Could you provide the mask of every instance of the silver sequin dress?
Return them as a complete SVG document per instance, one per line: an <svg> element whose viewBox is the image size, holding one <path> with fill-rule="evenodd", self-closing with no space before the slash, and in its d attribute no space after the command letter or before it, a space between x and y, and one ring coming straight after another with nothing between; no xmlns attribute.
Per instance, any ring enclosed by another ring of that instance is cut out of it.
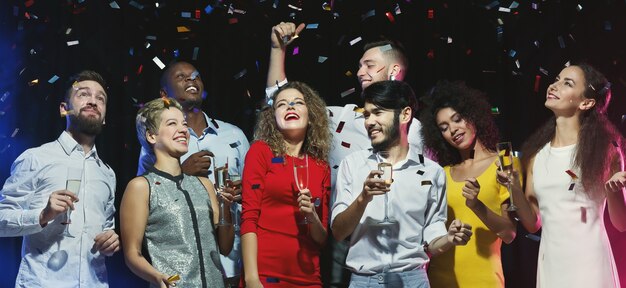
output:
<svg viewBox="0 0 626 288"><path fill-rule="evenodd" d="M185 175L173 176L152 167L142 176L147 179L150 186L149 211L144 238L144 246L150 258L152 265L159 271L167 275L179 274L181 278L177 283L177 287L224 287L219 254L216 241L217 234L213 227L211 202L206 189L197 177Z"/></svg>

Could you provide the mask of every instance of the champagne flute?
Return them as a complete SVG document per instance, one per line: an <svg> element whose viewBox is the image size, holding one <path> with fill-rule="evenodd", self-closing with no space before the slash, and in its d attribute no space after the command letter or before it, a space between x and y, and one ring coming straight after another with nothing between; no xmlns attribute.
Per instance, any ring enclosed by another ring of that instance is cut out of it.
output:
<svg viewBox="0 0 626 288"><path fill-rule="evenodd" d="M242 180L241 179L241 175L240 175L237 173L229 173L229 186L233 188L237 187L232 183ZM237 204L235 202L234 216L233 214L234 220L234 225L236 230L238 229L238 225L239 219L238 211L239 209Z"/></svg>
<svg viewBox="0 0 626 288"><path fill-rule="evenodd" d="M225 204L221 194L224 190L227 181L229 181L228 166L225 166L214 169L215 181L215 188L218 192L217 196L218 196L219 205L220 213L219 220L217 226L226 226L232 224L225 219ZM228 209L228 213L230 213L230 209Z"/></svg>
<svg viewBox="0 0 626 288"><path fill-rule="evenodd" d="M308 188L309 175L308 168L308 155L305 155L305 159L304 163L296 163L296 158L293 159L294 178L297 188L301 194L303 190ZM306 225L309 223L305 215L303 219L298 222L298 224Z"/></svg>
<svg viewBox="0 0 626 288"><path fill-rule="evenodd" d="M389 157L389 151L378 151L376 154L378 164L377 166L378 170L383 172L383 174L378 176L383 179L386 185L391 185L393 181L393 167L391 163L386 161ZM397 222L388 216L388 193L384 193L384 219L377 224L384 225L388 225L393 224Z"/></svg>
<svg viewBox="0 0 626 288"><path fill-rule="evenodd" d="M499 142L496 147L500 163L500 171L507 173L507 184L506 182L507 189L510 194L512 193L511 188L512 183L513 179L512 178L512 174L514 170L513 163L513 154L511 142ZM506 210L511 212L518 210L514 203L512 194L510 196L510 205Z"/></svg>
<svg viewBox="0 0 626 288"><path fill-rule="evenodd" d="M82 176L82 170L74 167L69 167L67 171L66 186L66 190L67 190L73 193L78 197L80 189ZM75 236L71 235L69 231L69 224L71 224L71 220L70 216L71 216L72 211L68 206L68 210L66 212L66 216L64 220L61 224L65 225L65 227L62 236L74 238Z"/></svg>

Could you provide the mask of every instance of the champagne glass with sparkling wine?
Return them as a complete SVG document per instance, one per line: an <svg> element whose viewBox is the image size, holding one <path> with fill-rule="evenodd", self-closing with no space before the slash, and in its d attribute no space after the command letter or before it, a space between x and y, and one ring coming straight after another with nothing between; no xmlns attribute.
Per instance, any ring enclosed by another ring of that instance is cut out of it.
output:
<svg viewBox="0 0 626 288"><path fill-rule="evenodd" d="M309 177L308 162L308 155L305 155L304 162L296 163L296 159L294 157L293 163L294 179L297 187L300 193L304 190L308 188ZM308 221L305 215L299 222L298 224L307 225Z"/></svg>
<svg viewBox="0 0 626 288"><path fill-rule="evenodd" d="M513 154L511 142L503 142L499 143L498 142L496 147L500 163L500 171L507 173L507 182L506 184L508 192L511 193L511 187L513 179L512 178L512 173L514 172L513 161ZM516 211L517 209L514 203L512 195L510 197L510 205L507 209L507 211Z"/></svg>
<svg viewBox="0 0 626 288"><path fill-rule="evenodd" d="M218 197L220 213L219 220L217 226L225 226L232 224L225 219L225 213L230 213L230 209L225 209L225 204L221 194L224 190L229 179L228 169L228 165L223 166L214 169L215 177L215 188L218 192Z"/></svg>
<svg viewBox="0 0 626 288"><path fill-rule="evenodd" d="M393 181L393 168L392 164L388 161L389 155L389 151L378 151L376 154L377 162L378 162L377 166L378 170L382 171L384 173L380 176L382 180L383 178L386 185L391 185ZM384 225L390 225L396 223L396 221L389 217L389 206L388 193L384 193L384 217L382 221L377 224Z"/></svg>
<svg viewBox="0 0 626 288"><path fill-rule="evenodd" d="M66 190L67 190L73 193L78 197L80 190L82 175L82 170L74 167L70 167L67 171L66 186ZM61 224L65 225L63 236L74 238L69 231L69 224L71 224L71 215L72 211L68 206L68 210L66 212L66 216L64 220Z"/></svg>

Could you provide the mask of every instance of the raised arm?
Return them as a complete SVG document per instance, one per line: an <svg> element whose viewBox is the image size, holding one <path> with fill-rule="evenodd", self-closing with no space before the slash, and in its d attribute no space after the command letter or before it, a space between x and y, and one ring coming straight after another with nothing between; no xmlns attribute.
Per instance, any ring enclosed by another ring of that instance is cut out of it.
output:
<svg viewBox="0 0 626 288"><path fill-rule="evenodd" d="M149 211L149 185L146 179L142 177L136 177L129 182L123 195L120 208L121 235L125 261L130 270L139 277L157 286L164 287L169 284L166 279L172 275L165 275L153 267L147 260L142 253L142 247Z"/></svg>
<svg viewBox="0 0 626 288"><path fill-rule="evenodd" d="M279 24L272 27L271 38L271 46L267 82L267 87L275 87L277 82L281 82L286 79L285 68L285 52L286 46L290 44L304 28L305 24L303 23L297 26L293 23L289 22L282 22Z"/></svg>

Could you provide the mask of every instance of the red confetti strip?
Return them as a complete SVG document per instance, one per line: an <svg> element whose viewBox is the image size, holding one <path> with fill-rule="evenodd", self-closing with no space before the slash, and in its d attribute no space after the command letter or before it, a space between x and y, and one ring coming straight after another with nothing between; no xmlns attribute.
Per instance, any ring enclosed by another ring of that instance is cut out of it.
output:
<svg viewBox="0 0 626 288"><path fill-rule="evenodd" d="M196 9L195 12L195 17L196 19L200 19L201 15L201 11L198 9Z"/></svg>
<svg viewBox="0 0 626 288"><path fill-rule="evenodd" d="M541 77L540 75L536 75L535 77L534 88L534 92L538 92L539 90L539 88Z"/></svg>
<svg viewBox="0 0 626 288"><path fill-rule="evenodd" d="M434 9L428 9L428 19L434 19Z"/></svg>
<svg viewBox="0 0 626 288"><path fill-rule="evenodd" d="M143 65L141 64L138 69L136 74L138 75L142 73L143 67Z"/></svg>
<svg viewBox="0 0 626 288"><path fill-rule="evenodd" d="M342 120L338 125L336 131L336 133L341 133L342 130L345 124L344 120L343 122Z"/></svg>
<svg viewBox="0 0 626 288"><path fill-rule="evenodd" d="M395 23L395 19L392 13L390 12L386 12L385 14L387 18L388 18L391 23Z"/></svg>
<svg viewBox="0 0 626 288"><path fill-rule="evenodd" d="M343 142L342 140L341 145L347 148L350 148L351 144L346 142Z"/></svg>

